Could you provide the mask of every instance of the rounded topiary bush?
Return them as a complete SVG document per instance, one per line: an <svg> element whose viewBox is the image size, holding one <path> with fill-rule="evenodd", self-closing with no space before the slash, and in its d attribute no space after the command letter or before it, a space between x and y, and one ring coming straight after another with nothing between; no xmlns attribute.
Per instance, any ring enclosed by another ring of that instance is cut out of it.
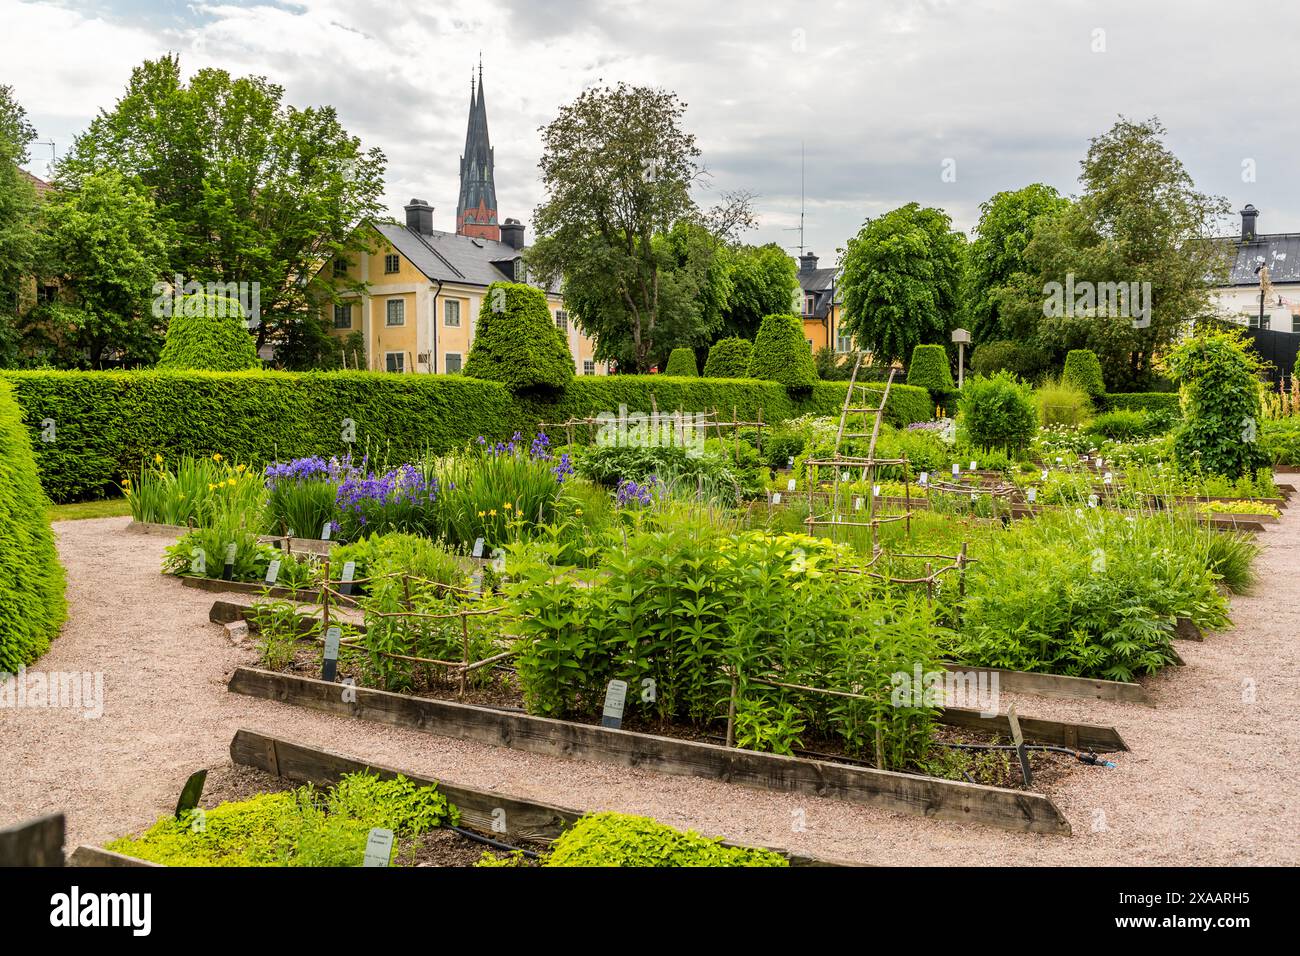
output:
<svg viewBox="0 0 1300 956"><path fill-rule="evenodd" d="M793 392L810 391L818 381L814 360L798 317L792 314L774 314L764 317L754 343L748 377L779 382Z"/></svg>
<svg viewBox="0 0 1300 956"><path fill-rule="evenodd" d="M545 293L540 289L521 283L493 282L482 300L474 341L462 371L468 377L503 383L517 394L553 394L563 390L574 378L574 360L548 309Z"/></svg>
<svg viewBox="0 0 1300 956"><path fill-rule="evenodd" d="M703 376L707 378L743 378L748 376L750 363L752 358L753 345L750 341L736 336L717 340L711 347L704 366Z"/></svg>
<svg viewBox="0 0 1300 956"><path fill-rule="evenodd" d="M1097 356L1093 351L1084 348L1068 351L1062 375L1062 384L1070 385L1086 393L1095 402L1105 394L1105 388L1100 363Z"/></svg>
<svg viewBox="0 0 1300 956"><path fill-rule="evenodd" d="M240 371L261 367L255 343L248 330L243 309L237 300L219 296L197 294L182 297L169 321L166 337L157 365L161 369L190 370Z"/></svg>
<svg viewBox="0 0 1300 956"><path fill-rule="evenodd" d="M671 376L698 377L699 374L694 351L688 348L676 348L672 350L666 364L664 374Z"/></svg>
<svg viewBox="0 0 1300 956"><path fill-rule="evenodd" d="M45 509L47 501L39 482L30 439L10 384L0 379L0 674L12 674L36 660L47 650L65 619L64 572L59 562ZM57 431L50 433L53 440L58 441Z"/></svg>
<svg viewBox="0 0 1300 956"><path fill-rule="evenodd" d="M975 377L966 380L959 394L959 426L965 439L972 445L981 448L999 448L1013 453L1026 448L1033 440L1037 427L1037 414L1031 388L1009 373L1000 372L990 377Z"/></svg>
<svg viewBox="0 0 1300 956"><path fill-rule="evenodd" d="M906 384L926 388L929 392L934 406L946 406L957 390L951 371L946 350L942 345L929 344L915 346L908 368Z"/></svg>

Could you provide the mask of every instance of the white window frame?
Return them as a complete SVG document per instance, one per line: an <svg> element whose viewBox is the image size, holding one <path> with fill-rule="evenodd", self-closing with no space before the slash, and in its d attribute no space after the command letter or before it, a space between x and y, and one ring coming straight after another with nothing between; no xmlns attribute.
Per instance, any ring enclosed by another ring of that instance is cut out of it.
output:
<svg viewBox="0 0 1300 956"><path fill-rule="evenodd" d="M444 370L445 374L460 374L463 369L463 353L457 352L446 352L444 355ZM458 362L458 367L454 372L449 369L449 360L454 356Z"/></svg>
<svg viewBox="0 0 1300 956"><path fill-rule="evenodd" d="M554 318L556 326L563 334L567 336L569 329L568 314L566 310L560 309L555 311Z"/></svg>
<svg viewBox="0 0 1300 956"><path fill-rule="evenodd" d="M815 307L816 297L812 294L805 294L803 302L803 315L807 316L811 316L815 314Z"/></svg>
<svg viewBox="0 0 1300 956"><path fill-rule="evenodd" d="M384 353L385 357L385 371L392 374L404 374L406 370L405 365L405 351L387 351ZM395 356L397 359L397 368L390 368L390 359Z"/></svg>
<svg viewBox="0 0 1300 956"><path fill-rule="evenodd" d="M594 360L588 359L582 361L582 375L596 375L596 368Z"/></svg>
<svg viewBox="0 0 1300 956"><path fill-rule="evenodd" d="M444 321L444 327L455 328L461 328L461 300L457 299L446 299L444 303L443 317ZM452 322L451 307L455 305L455 321Z"/></svg>
<svg viewBox="0 0 1300 956"><path fill-rule="evenodd" d="M390 298L385 301L385 327L405 327L405 300L401 298ZM393 321L393 305L398 306L397 311L399 321Z"/></svg>

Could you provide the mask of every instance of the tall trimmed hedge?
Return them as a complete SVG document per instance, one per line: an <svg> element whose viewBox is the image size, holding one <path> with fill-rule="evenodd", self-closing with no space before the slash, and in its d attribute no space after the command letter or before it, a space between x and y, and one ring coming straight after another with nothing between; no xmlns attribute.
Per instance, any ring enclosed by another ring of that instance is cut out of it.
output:
<svg viewBox="0 0 1300 956"><path fill-rule="evenodd" d="M515 394L553 394L563 390L574 379L574 362L568 346L551 317L544 291L522 283L494 282L488 288L483 298L473 342L462 371L467 377L503 383Z"/></svg>
<svg viewBox="0 0 1300 956"><path fill-rule="evenodd" d="M703 376L709 378L747 378L752 355L753 346L750 341L737 337L729 337L718 340L711 346L704 367Z"/></svg>
<svg viewBox="0 0 1300 956"><path fill-rule="evenodd" d="M38 477L32 444L10 384L0 379L0 674L13 674L45 653L66 617L65 581L46 514L46 501Z"/></svg>
<svg viewBox="0 0 1300 956"><path fill-rule="evenodd" d="M755 339L748 377L779 382L793 392L808 391L819 381L814 361L799 318L792 314L775 314L764 317Z"/></svg>
<svg viewBox="0 0 1300 956"><path fill-rule="evenodd" d="M1181 415L1179 392L1141 392L1139 393L1108 393L1105 398L1106 407L1111 410L1137 410L1164 413L1177 418Z"/></svg>
<svg viewBox="0 0 1300 956"><path fill-rule="evenodd" d="M1085 392L1095 401L1101 399L1105 392L1102 370L1097 355L1092 351L1084 348L1068 351L1062 375L1062 382Z"/></svg>
<svg viewBox="0 0 1300 956"><path fill-rule="evenodd" d="M726 420L735 412L745 420L775 424L805 414L837 416L844 401L845 383L819 382L808 393L793 397L776 382L743 379L671 378L663 376L582 376L552 398L514 396L501 384L452 375L402 375L357 371L318 373L256 372L234 373L179 373L150 370L126 372L15 371L0 374L12 383L32 435L39 438L45 418L55 421L56 441L34 443L45 492L56 501L115 495L117 483L158 452L170 461L183 454L222 456L254 465L301 456L369 452L373 460L397 463L430 451L445 452L479 436L506 439L516 430L531 433L540 422L557 423L627 408L629 412L716 410ZM896 385L891 390L885 419L900 426L930 418L929 395L922 389ZM350 447L343 439L346 418L354 424L356 441ZM586 440L585 429L578 428L574 439Z"/></svg>
<svg viewBox="0 0 1300 956"><path fill-rule="evenodd" d="M932 344L926 345L916 345L913 351L907 374L907 384L928 389L933 403L937 406L947 406L956 393L956 385L952 375L946 350L942 345Z"/></svg>
<svg viewBox="0 0 1300 956"><path fill-rule="evenodd" d="M242 307L237 300L221 296L198 294L183 297L169 320L165 341L157 363L159 368L174 370L240 371L259 368L261 364L253 337L248 331Z"/></svg>
<svg viewBox="0 0 1300 956"><path fill-rule="evenodd" d="M695 353L691 348L675 348L671 352L663 373L669 376L698 377L699 373Z"/></svg>

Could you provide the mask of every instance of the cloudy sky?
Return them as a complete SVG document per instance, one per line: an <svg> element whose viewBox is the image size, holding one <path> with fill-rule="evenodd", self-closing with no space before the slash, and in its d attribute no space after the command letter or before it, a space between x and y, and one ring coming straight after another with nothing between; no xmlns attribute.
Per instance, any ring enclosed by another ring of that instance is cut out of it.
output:
<svg viewBox="0 0 1300 956"><path fill-rule="evenodd" d="M437 227L452 229L471 71L482 52L501 215L528 220L541 195L536 173L540 127L587 85L624 80L674 89L689 105L685 122L698 139L710 175L697 197L703 206L731 188L756 192L761 226L748 238L795 248L799 241L801 143L805 155L806 244L828 261L867 218L911 200L944 208L963 230L976 222L979 204L995 192L1042 180L1072 194L1087 143L1118 117L1161 117L1171 144L1201 189L1260 209L1261 232L1300 231L1300 184L1294 154L1300 122L1293 95L1300 5L1293 2L998 0L871 0L867 2L640 0L227 0L0 0L0 82L12 85L44 139L62 153L98 109L110 106L123 90L133 64L177 50L187 72L209 65L271 77L294 105L333 104L349 130L388 155L386 201L396 215L411 196L433 203ZM52 147L34 144L31 171L44 176Z"/></svg>

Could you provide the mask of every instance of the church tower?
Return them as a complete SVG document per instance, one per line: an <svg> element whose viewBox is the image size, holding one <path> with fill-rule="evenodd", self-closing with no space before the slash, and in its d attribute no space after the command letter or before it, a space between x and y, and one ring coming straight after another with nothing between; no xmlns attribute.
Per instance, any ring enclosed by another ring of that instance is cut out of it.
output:
<svg viewBox="0 0 1300 956"><path fill-rule="evenodd" d="M490 144L482 76L482 65L480 61L477 88L471 75L471 95L465 147L460 163L460 191L456 216L458 234L500 241L501 236L494 179L494 152Z"/></svg>

